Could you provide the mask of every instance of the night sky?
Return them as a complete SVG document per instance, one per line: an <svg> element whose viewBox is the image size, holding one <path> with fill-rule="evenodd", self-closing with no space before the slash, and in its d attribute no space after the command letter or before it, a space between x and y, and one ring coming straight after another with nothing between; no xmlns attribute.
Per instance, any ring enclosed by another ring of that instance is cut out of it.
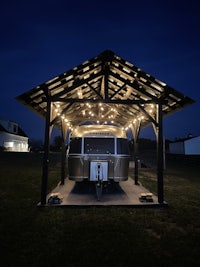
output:
<svg viewBox="0 0 200 267"><path fill-rule="evenodd" d="M44 0L14 1L10 0L0 4L0 16L1 37L0 46L0 69L1 73L0 86L1 97L0 118L16 121L31 139L44 139L44 120L35 113L15 100L15 97L97 55L108 48L121 57L177 90L194 99L196 103L164 119L164 134L166 139L185 137L190 133L195 136L200 134L200 125L199 121L200 113L200 27L199 0L181 1L144 1L125 0L121 1L90 1ZM141 131L141 137L154 138L153 129L149 127ZM55 136L60 132L54 132Z"/></svg>

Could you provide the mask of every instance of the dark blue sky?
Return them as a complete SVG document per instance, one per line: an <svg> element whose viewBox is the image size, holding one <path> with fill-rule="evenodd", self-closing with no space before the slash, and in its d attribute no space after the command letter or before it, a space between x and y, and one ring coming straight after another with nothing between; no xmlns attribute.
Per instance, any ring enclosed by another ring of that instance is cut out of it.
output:
<svg viewBox="0 0 200 267"><path fill-rule="evenodd" d="M0 118L8 119L18 122L30 138L43 139L44 133L44 120L21 104L16 101L15 97L61 73L97 55L106 49L111 50L126 60L131 62L141 69L166 83L181 92L194 99L196 103L164 119L164 134L166 138L184 137L188 134L200 135L200 90L199 86L200 58L200 27L199 0L181 1L174 0L170 1L143 1L125 0L120 2L116 1L102 0L90 1L44 0L14 1L10 0L1 3L0 14L1 39L0 44L0 68L1 74L0 85L1 95ZM141 137L154 138L152 128L141 131Z"/></svg>

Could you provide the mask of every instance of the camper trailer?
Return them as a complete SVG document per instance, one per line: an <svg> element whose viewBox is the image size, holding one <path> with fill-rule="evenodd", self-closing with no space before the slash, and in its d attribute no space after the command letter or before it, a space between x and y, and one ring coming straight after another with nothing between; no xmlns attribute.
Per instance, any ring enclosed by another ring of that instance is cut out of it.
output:
<svg viewBox="0 0 200 267"><path fill-rule="evenodd" d="M86 125L77 127L71 136L69 145L67 153L68 165L68 175L69 179L78 182L86 180L88 181L95 182L97 188L97 192L101 193L102 186L107 183L125 181L128 179L129 157L128 140L124 131L120 128L115 126L103 125Z"/></svg>

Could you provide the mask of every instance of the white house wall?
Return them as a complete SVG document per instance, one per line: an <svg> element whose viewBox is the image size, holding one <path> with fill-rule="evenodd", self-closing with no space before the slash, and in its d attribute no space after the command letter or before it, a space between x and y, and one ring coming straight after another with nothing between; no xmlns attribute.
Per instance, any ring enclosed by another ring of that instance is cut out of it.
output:
<svg viewBox="0 0 200 267"><path fill-rule="evenodd" d="M196 137L185 141L185 154L188 155L200 155L200 136L198 137Z"/></svg>
<svg viewBox="0 0 200 267"><path fill-rule="evenodd" d="M29 151L28 144L28 137L21 136L4 132L0 132L0 146L4 148L6 151L23 152L27 152Z"/></svg>

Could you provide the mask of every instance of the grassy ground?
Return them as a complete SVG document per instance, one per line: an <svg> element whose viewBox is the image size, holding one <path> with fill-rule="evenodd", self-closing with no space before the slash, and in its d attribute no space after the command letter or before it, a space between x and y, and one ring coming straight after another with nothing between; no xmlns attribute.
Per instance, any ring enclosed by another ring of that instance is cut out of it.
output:
<svg viewBox="0 0 200 267"><path fill-rule="evenodd" d="M42 158L42 154L0 153L0 160L0 243L1 257L0 262L2 266L70 266L148 266L200 266L200 220L199 197L200 193L199 166L182 164L178 162L167 162L167 168L165 172L165 199L169 205L169 209L141 209L119 208L88 208L80 209L40 208L36 206L40 198L40 189ZM140 170L139 177L140 182L155 193L157 184L154 167ZM55 187L59 179L60 168L59 155L52 153L50 167L49 190Z"/></svg>

